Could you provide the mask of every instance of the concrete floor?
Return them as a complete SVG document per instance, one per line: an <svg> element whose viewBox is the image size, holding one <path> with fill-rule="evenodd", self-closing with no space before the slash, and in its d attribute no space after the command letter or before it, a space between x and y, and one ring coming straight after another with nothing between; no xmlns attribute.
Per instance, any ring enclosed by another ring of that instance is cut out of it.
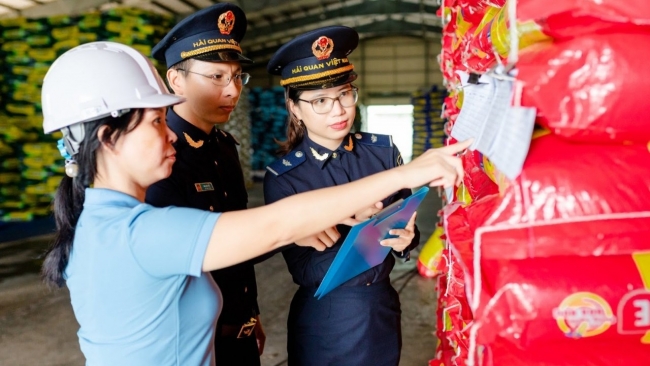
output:
<svg viewBox="0 0 650 366"><path fill-rule="evenodd" d="M52 236L46 235L23 240L0 243L0 366L46 365L84 365L84 359L79 349L76 333L78 326L71 309L67 289L50 291L43 286L38 277L40 262L37 258L45 248ZM435 347L435 339L433 335L435 328L435 281L421 278L414 269L418 253L414 253L411 262L399 263L390 276L394 286L400 293L403 314L402 318L403 348L400 366L426 366L429 359L433 358ZM256 266L260 307L262 312L262 322L267 335L267 342L262 361L262 366L275 366L286 365L286 322L290 301L297 287L292 282L281 255L276 256ZM420 208L417 223L422 233L421 240L423 244L433 232L440 203L436 192L432 190ZM251 207L262 204L261 184L255 184L249 191Z"/></svg>

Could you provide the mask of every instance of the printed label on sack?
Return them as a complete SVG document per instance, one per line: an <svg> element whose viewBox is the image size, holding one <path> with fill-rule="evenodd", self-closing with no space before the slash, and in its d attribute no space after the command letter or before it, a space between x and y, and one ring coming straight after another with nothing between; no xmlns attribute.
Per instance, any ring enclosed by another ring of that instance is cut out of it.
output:
<svg viewBox="0 0 650 366"><path fill-rule="evenodd" d="M623 298L619 306L619 312L622 312L627 319L630 305L627 304L631 302L632 310L632 318L633 320L632 327L627 326L619 327L619 333L622 330L629 330L633 329L635 333L644 333L641 339L641 343L650 345L650 255L650 251L633 252L632 257L638 270L645 288L645 291L641 290L633 291Z"/></svg>
<svg viewBox="0 0 650 366"><path fill-rule="evenodd" d="M650 291L643 289L638 289L640 290L631 291L622 298L618 306L617 316L619 320L618 325L618 332L621 334L644 334L650 330Z"/></svg>
<svg viewBox="0 0 650 366"><path fill-rule="evenodd" d="M567 297L562 301L558 307L553 309L553 317L557 322L559 328L567 337L574 338L582 338L595 336L603 333L609 329L612 324L616 323L616 319L609 304L603 298L596 294L588 292L578 292Z"/></svg>

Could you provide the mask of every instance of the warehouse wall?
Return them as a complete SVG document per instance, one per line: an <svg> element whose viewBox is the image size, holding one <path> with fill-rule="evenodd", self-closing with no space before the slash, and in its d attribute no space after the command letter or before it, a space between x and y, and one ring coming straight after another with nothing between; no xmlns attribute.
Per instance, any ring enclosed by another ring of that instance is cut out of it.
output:
<svg viewBox="0 0 650 366"><path fill-rule="evenodd" d="M360 89L360 100L362 104L370 105L410 104L410 94L419 89L429 88L432 84L442 84L442 78L437 59L441 47L438 39L425 39L413 37L396 36L361 40L358 48L351 54L350 59L359 75L359 79L356 83ZM249 85L265 87L279 85L279 78L270 76L266 73L265 64L254 67L248 71L253 75Z"/></svg>

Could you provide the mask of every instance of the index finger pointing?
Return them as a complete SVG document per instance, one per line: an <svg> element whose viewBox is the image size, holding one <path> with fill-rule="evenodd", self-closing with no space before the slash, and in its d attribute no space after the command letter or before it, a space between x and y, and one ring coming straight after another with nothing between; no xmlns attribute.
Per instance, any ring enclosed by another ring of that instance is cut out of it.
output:
<svg viewBox="0 0 650 366"><path fill-rule="evenodd" d="M470 138L470 139L450 145L440 148L436 149L439 151L446 154L452 154L450 155L456 154L466 149L474 142L474 138Z"/></svg>

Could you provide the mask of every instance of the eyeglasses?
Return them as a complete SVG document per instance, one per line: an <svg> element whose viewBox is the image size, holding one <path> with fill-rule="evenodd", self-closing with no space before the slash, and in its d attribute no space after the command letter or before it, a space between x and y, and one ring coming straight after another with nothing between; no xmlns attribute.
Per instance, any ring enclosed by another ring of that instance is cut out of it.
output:
<svg viewBox="0 0 650 366"><path fill-rule="evenodd" d="M334 106L334 102L338 100L342 107L350 107L355 105L358 99L358 89L353 88L351 89L342 91L338 97L320 97L312 100L308 100L298 99L300 101L310 103L315 113L320 114L325 114L330 112Z"/></svg>
<svg viewBox="0 0 650 366"><path fill-rule="evenodd" d="M236 85L246 85L250 78L250 74L246 73L241 73L233 75L230 77L226 77L225 75L217 74L207 75L183 69L177 69L177 70L195 74L211 79L212 84L223 87L228 86L233 79L234 79Z"/></svg>

